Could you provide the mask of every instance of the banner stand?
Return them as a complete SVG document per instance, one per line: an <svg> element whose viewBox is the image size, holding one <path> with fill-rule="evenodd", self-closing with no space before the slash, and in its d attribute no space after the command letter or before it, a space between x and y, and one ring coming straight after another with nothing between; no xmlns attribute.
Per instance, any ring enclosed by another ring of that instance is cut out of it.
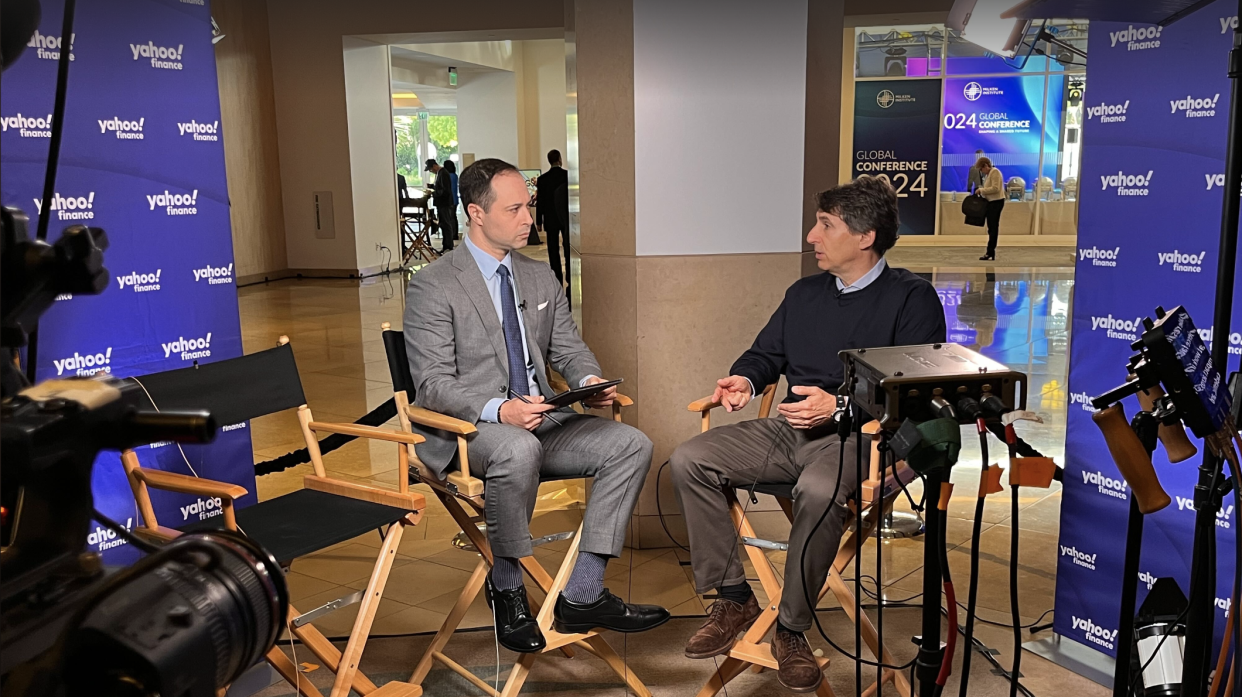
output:
<svg viewBox="0 0 1242 697"><path fill-rule="evenodd" d="M1107 655L1074 640L1058 634L1049 634L1043 638L1027 642L1022 645L1024 650L1047 660L1070 671L1105 687L1112 688L1115 661Z"/></svg>

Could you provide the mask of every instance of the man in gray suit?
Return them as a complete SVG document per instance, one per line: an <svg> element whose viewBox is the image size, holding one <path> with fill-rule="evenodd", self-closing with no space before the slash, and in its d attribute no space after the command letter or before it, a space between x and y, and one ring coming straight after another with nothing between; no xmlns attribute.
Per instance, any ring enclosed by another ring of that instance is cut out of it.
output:
<svg viewBox="0 0 1242 697"><path fill-rule="evenodd" d="M512 252L525 246L531 225L526 184L516 167L496 159L480 159L459 175L460 196L470 222L466 243L415 273L408 286L404 329L417 405L478 425L468 450L470 472L486 481L485 516L495 562L485 590L495 614L499 643L516 652L537 652L546 644L528 604L518 559L533 554L529 529L540 479L594 478L574 570L554 609L556 630L567 633L600 628L629 632L651 629L670 618L665 608L624 603L602 587L607 559L620 555L629 518L651 463L652 442L631 426L546 405L544 399L555 394L545 375L549 365L574 386L602 382L600 365L579 335L563 291L548 265ZM428 440L416 447L419 458L441 475L449 468L456 449L455 435L419 428ZM615 400L615 386L586 402L591 407L608 407Z"/></svg>

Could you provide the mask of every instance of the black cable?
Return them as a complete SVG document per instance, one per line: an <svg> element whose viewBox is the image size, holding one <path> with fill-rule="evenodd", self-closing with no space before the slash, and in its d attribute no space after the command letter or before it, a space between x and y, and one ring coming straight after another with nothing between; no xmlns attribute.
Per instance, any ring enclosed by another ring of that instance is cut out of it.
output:
<svg viewBox="0 0 1242 697"><path fill-rule="evenodd" d="M1230 602L1237 602L1238 597L1242 590L1242 535L1236 532L1242 522L1242 484L1235 475L1233 481L1236 504L1234 514L1235 546L1234 591ZM1235 618L1233 625L1234 656L1233 665L1235 670L1242 668L1242 623L1236 618L1239 608L1230 606L1230 612ZM1235 684L1235 695L1242 690L1242 680L1237 680Z"/></svg>
<svg viewBox="0 0 1242 697"><path fill-rule="evenodd" d="M671 541L679 548L690 554L690 550L675 539L672 534L665 521L661 505L660 486L660 481L662 473L670 461L666 460L660 467L657 472L656 491L655 499L656 497L657 514L662 528Z"/></svg>
<svg viewBox="0 0 1242 697"><path fill-rule="evenodd" d="M857 548L854 555L854 571L856 579L861 575L862 549L866 539L863 533L863 509L862 490L863 472L862 419L855 419L856 460L855 465L855 511ZM857 655L862 656L861 626L862 622L861 596L856 583L855 595L854 649ZM862 695L862 662L855 662L855 694ZM877 650L876 654L877 663L883 663L881 651ZM881 677L883 668L877 665L877 670ZM842 442L841 447L843 454L846 443ZM816 603L811 605L813 615ZM881 680L876 686L883 685Z"/></svg>
<svg viewBox="0 0 1242 697"><path fill-rule="evenodd" d="M1036 629L1040 627L1040 623L1046 616L1055 612L1055 608L1050 608L1030 623L1020 625L1020 629L1031 630L1033 634ZM882 600L885 608L900 607L911 601L922 597L922 592L900 600ZM978 622L1006 629L1013 629L1014 624L995 621L976 616ZM879 601L880 599L876 592L863 586L863 590L869 597ZM863 579L875 583L874 577L864 574ZM964 610L968 607L959 601L958 606Z"/></svg>
<svg viewBox="0 0 1242 697"><path fill-rule="evenodd" d="M107 528L113 531L122 539L137 549L147 554L151 554L159 550L159 547L134 535L127 529L103 514L97 509L93 509L92 513L94 519L102 524Z"/></svg>
<svg viewBox="0 0 1242 697"><path fill-rule="evenodd" d="M977 499L971 537L970 571L966 614L965 637L968 648L973 642L978 586L981 529L986 497L980 494ZM981 430L979 434L981 453L980 489L983 490L985 477L990 466L987 433ZM967 697L971 663L972 651L968 649L963 655L962 675L959 690L959 697Z"/></svg>
<svg viewBox="0 0 1242 697"><path fill-rule="evenodd" d="M1016 697L1020 678L1020 665L1022 653L1020 618L1018 599L1018 583L1017 579L1019 535L1018 521L1019 509L1019 486L1015 483L1011 488L1011 523L1010 567L1009 571L1011 612L1014 624L1014 652L1011 679L1010 697Z"/></svg>

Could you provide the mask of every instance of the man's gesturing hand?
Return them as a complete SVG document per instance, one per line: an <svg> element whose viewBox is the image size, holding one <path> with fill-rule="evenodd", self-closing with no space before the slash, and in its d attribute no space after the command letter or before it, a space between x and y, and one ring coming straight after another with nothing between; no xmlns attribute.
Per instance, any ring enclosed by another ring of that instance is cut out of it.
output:
<svg viewBox="0 0 1242 697"><path fill-rule="evenodd" d="M527 397L530 403L523 402L519 399L510 399L501 404L498 415L501 423L512 425L531 431L535 430L543 421L544 413L554 408L550 405L543 404L544 398L540 396Z"/></svg>
<svg viewBox="0 0 1242 697"><path fill-rule="evenodd" d="M610 407L615 400L618 388L614 385L583 401L588 407L597 409ZM591 376L586 379L582 386L587 386L607 381L602 378L595 376Z"/></svg>
<svg viewBox="0 0 1242 697"><path fill-rule="evenodd" d="M827 392L818 387L808 386L794 386L790 389L794 394L806 396L803 401L792 403L783 403L778 406L778 411L793 428L800 429L807 429L821 425L830 419L836 408L837 401L835 395Z"/></svg>
<svg viewBox="0 0 1242 697"><path fill-rule="evenodd" d="M717 386L712 397L713 401L720 402L728 412L739 410L745 407L753 396L749 381L745 378L735 374L717 381Z"/></svg>

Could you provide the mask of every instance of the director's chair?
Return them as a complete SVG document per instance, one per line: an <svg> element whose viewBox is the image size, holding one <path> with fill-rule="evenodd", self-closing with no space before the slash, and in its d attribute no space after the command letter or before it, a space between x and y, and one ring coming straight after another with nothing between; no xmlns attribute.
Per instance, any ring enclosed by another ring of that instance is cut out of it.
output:
<svg viewBox="0 0 1242 697"><path fill-rule="evenodd" d="M156 409L207 409L223 426L294 408L315 474L305 476L303 489L238 510L234 502L248 491L238 485L141 466L134 450L125 450L120 458L141 514L142 526L135 533L156 540L167 540L194 530L224 527L241 532L265 547L286 570L294 560L375 530L387 529L366 589L301 614L291 604L285 626L336 676L329 697L347 697L351 689L366 697L419 697L423 689L397 680L378 687L359 670L360 660L405 527L419 523L426 502L422 495L408 490L408 462L401 456L397 492L330 477L326 472L316 434L322 432L368 438L410 446L424 439L415 434L353 424L316 423L306 402L291 346L283 336L278 347L257 353L189 368L130 378L141 386ZM219 498L222 515L177 529L161 526L154 511L150 489ZM311 622L318 617L358 601L359 610L343 652L337 649ZM265 656L274 669L305 697L323 697L277 645Z"/></svg>
<svg viewBox="0 0 1242 697"><path fill-rule="evenodd" d="M863 426L863 434L871 439L869 476L861 484L864 511L851 510L845 528L854 527L839 549L828 577L816 600L832 592L850 621L860 625L861 635L868 648L886 664L897 665L886 647L881 647L875 627L865 613L855 617L855 597L841 575L858 553L862 544L891 509L903 486L917 475L901 461L880 480L883 468L878 423L873 421ZM784 545L760 539L749 521L733 487L724 490L728 497L731 518L768 600L761 614L728 653L726 658L698 693L698 697L710 697L749 667L757 672L778 667L766 637L776 623L783 583L764 549L781 549ZM791 523L793 518L793 484L758 484L753 487L754 492L773 496ZM722 405L709 396L688 404L688 410L700 414L700 432L706 432L711 426L711 411ZM884 669L883 681L893 683L901 697L911 697L910 682L900 670ZM759 418L769 418L777 385L771 383L763 390L759 406ZM833 693L826 679L821 681L817 694L823 697L831 697ZM865 697L878 693L882 686L874 682L861 693ZM821 670L829 664L829 658L820 657ZM743 487L749 493L751 486Z"/></svg>
<svg viewBox="0 0 1242 697"><path fill-rule="evenodd" d="M651 693L598 632L563 634L553 628L553 609L557 598L567 583L577 556L582 526L573 532L565 558L553 578L534 556L520 558L521 565L544 596L540 603L531 597L531 605L546 641L546 648L541 652L520 655L502 689L498 691L444 653L444 649L483 587L494 560L486 536L477 526L484 513L484 481L470 475L468 460L468 437L477 430L473 424L410 404L414 389L402 332L392 330L390 323L382 323L383 337L393 383L398 417L403 429L408 431L413 423L454 434L458 441L457 465L446 477L440 478L418 459L412 444L399 446L412 465L412 475L431 489L479 553L480 560L431 643L417 664L409 680L410 684L421 685L435 662L439 662L492 697L517 697L535 661L542 653L559 651L572 659L575 646L601 658L638 697L651 697ZM621 421L621 407L632 405L632 400L619 394L612 407L612 419ZM535 545L563 537L554 535L535 541Z"/></svg>

